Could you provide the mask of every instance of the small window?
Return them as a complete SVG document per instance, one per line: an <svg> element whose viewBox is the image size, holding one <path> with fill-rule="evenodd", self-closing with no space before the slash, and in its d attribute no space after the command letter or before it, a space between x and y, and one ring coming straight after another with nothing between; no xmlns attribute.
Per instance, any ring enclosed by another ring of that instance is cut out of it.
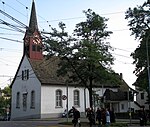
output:
<svg viewBox="0 0 150 127"><path fill-rule="evenodd" d="M121 104L121 109L124 110L124 104Z"/></svg>
<svg viewBox="0 0 150 127"><path fill-rule="evenodd" d="M41 48L41 46L39 44L37 47L37 51L40 52Z"/></svg>
<svg viewBox="0 0 150 127"><path fill-rule="evenodd" d="M60 90L56 90L56 107L62 107L62 91Z"/></svg>
<svg viewBox="0 0 150 127"><path fill-rule="evenodd" d="M20 108L20 92L17 92L16 99L16 108Z"/></svg>
<svg viewBox="0 0 150 127"><path fill-rule="evenodd" d="M36 45L32 45L32 51L36 51Z"/></svg>
<svg viewBox="0 0 150 127"><path fill-rule="evenodd" d="M29 78L29 69L25 70L23 70L22 73L22 80L28 80Z"/></svg>
<svg viewBox="0 0 150 127"><path fill-rule="evenodd" d="M35 91L32 91L31 94L31 108L35 108Z"/></svg>
<svg viewBox="0 0 150 127"><path fill-rule="evenodd" d="M141 98L143 101L144 97L144 93L141 93Z"/></svg>
<svg viewBox="0 0 150 127"><path fill-rule="evenodd" d="M26 111L27 107L27 94L23 94L23 111Z"/></svg>
<svg viewBox="0 0 150 127"><path fill-rule="evenodd" d="M74 106L80 106L79 97L80 99L79 95L79 92L80 91L76 90L74 92Z"/></svg>

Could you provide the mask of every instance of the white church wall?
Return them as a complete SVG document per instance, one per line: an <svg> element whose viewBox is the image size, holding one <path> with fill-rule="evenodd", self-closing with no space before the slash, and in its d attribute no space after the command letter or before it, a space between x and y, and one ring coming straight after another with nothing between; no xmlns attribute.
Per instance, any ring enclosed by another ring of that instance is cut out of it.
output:
<svg viewBox="0 0 150 127"><path fill-rule="evenodd" d="M67 107L66 108L67 104L67 100L62 100L62 107L56 107L56 90L58 90L58 89L62 91L62 95L66 95L67 97L67 87L65 86L47 86L42 85L41 94L41 98L42 102L41 103L41 110L42 118L51 117L61 116L61 115ZM75 87L77 88L70 86L68 88L68 109L71 109L74 104L73 99L74 101L73 94L74 90L78 90L80 94L79 97L80 95L80 106L76 107L80 112L85 112L85 104L86 102L86 106L90 107L89 106L89 96L87 96L88 91L87 90L85 91L86 93L84 93L84 88L82 87ZM86 98L85 99L85 94L86 94Z"/></svg>
<svg viewBox="0 0 150 127"><path fill-rule="evenodd" d="M12 98L11 115L11 119L19 118L20 117L24 117L32 115L31 117L39 117L40 111L40 100L41 102L40 83L38 79L37 79L35 74L33 72L29 62L27 58L25 56L21 66L16 78L12 87ZM22 70L24 70L25 69L29 69L29 79L27 80L22 81ZM31 108L31 91L34 90L35 92L35 108ZM26 93L27 95L27 107L25 111L23 108L23 94ZM16 108L16 102L17 92L20 92L20 107L18 108Z"/></svg>

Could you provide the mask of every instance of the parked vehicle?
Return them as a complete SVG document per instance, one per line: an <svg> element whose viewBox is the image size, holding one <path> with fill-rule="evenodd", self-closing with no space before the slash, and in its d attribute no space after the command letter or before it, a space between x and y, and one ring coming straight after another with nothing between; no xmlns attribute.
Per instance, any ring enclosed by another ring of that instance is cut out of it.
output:
<svg viewBox="0 0 150 127"><path fill-rule="evenodd" d="M0 121L9 121L10 119L10 115L6 116L8 115L2 116L1 114L0 119Z"/></svg>
<svg viewBox="0 0 150 127"><path fill-rule="evenodd" d="M70 119L73 115L73 109L70 109L68 112L68 116ZM62 114L62 117L67 117L67 111L66 108Z"/></svg>
<svg viewBox="0 0 150 127"><path fill-rule="evenodd" d="M0 121L3 121L4 117L5 116L0 115Z"/></svg>

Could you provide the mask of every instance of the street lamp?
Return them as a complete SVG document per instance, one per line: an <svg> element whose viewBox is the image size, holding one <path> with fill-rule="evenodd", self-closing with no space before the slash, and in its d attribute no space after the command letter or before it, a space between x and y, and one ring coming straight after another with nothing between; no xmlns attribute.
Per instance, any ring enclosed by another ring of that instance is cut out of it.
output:
<svg viewBox="0 0 150 127"><path fill-rule="evenodd" d="M148 46L149 34L146 40L146 48L147 60L147 64L148 76L149 89L148 95L149 93L149 99L150 97L150 76L149 63L149 55ZM150 108L150 107L149 106L149 108Z"/></svg>
<svg viewBox="0 0 150 127"><path fill-rule="evenodd" d="M132 114L131 113L131 102L130 97L131 99L130 94L130 87L128 90L128 108L129 112L130 124L131 125Z"/></svg>

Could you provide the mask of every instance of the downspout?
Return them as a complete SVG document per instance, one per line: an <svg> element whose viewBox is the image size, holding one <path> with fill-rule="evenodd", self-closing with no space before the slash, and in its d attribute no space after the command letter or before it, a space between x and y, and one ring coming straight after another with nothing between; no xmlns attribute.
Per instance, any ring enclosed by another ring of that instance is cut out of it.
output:
<svg viewBox="0 0 150 127"><path fill-rule="evenodd" d="M84 88L84 103L85 113L85 117L86 115L86 88Z"/></svg>

